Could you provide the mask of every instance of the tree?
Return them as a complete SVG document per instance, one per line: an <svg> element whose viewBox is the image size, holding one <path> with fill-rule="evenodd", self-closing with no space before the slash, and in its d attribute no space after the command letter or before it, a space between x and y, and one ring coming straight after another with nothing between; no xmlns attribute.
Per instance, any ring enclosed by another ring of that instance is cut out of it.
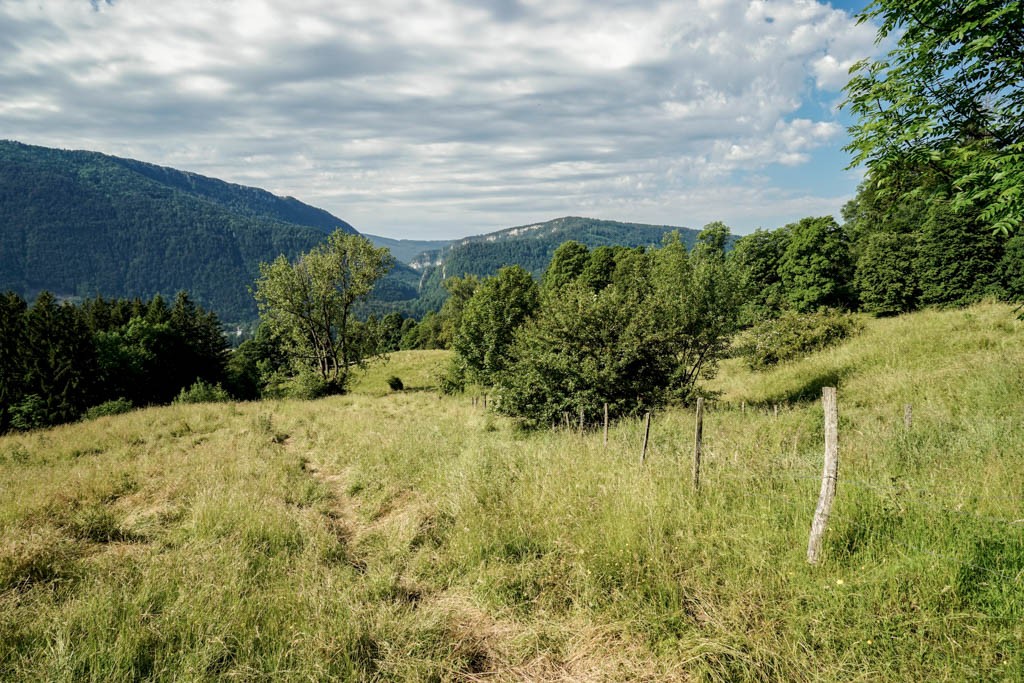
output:
<svg viewBox="0 0 1024 683"><path fill-rule="evenodd" d="M568 283L576 280L583 272L590 260L589 248L579 242L571 240L562 243L555 251L541 281L542 289L546 291L557 290Z"/></svg>
<svg viewBox="0 0 1024 683"><path fill-rule="evenodd" d="M394 262L387 248L376 248L364 237L335 230L325 242L300 257L294 264L282 255L270 264L261 263L255 294L262 320L281 338L296 369L312 371L331 394L346 391L353 368L364 363L354 312L355 306L369 296L375 282L389 271Z"/></svg>
<svg viewBox="0 0 1024 683"><path fill-rule="evenodd" d="M515 332L537 309L539 302L538 286L528 272L519 266L501 268L495 277L485 279L478 287L466 304L461 316L461 323L454 337L452 346L467 380L485 386L492 385L497 375L506 368L509 358L509 351Z"/></svg>
<svg viewBox="0 0 1024 683"><path fill-rule="evenodd" d="M9 291L0 295L0 433L6 432L10 425L10 408L21 401L25 392L25 368L28 348L25 336L25 318L27 307L26 302L14 292Z"/></svg>
<svg viewBox="0 0 1024 683"><path fill-rule="evenodd" d="M997 268L997 273L1006 298L1017 301L1024 301L1024 234L1017 234L1006 242L1004 254Z"/></svg>
<svg viewBox="0 0 1024 683"><path fill-rule="evenodd" d="M667 236L664 246L657 251L621 250L612 283L595 292L586 276L564 283L560 289L543 293L540 310L517 332L507 368L496 376L497 409L529 424L542 425L561 420L564 412L576 416L581 412L595 422L607 402L613 416L624 417L692 396L697 377L709 374L724 351L736 325L742 291L721 253L713 249L691 259L677 234Z"/></svg>
<svg viewBox="0 0 1024 683"><path fill-rule="evenodd" d="M847 235L831 216L813 218L809 217L788 226L789 240L779 267L779 274L785 288L787 297L794 309L800 312L812 311L822 306L831 307L847 307L850 302L850 284L853 273L853 265L850 255Z"/></svg>
<svg viewBox="0 0 1024 683"><path fill-rule="evenodd" d="M987 294L998 292L996 269L1002 255L1002 240L981 224L954 213L941 203L936 203L931 208L928 216L918 236L915 259L912 265L920 287L920 302L925 305L964 305L976 302Z"/></svg>
<svg viewBox="0 0 1024 683"><path fill-rule="evenodd" d="M789 232L785 227L770 231L760 229L739 239L730 253L729 258L741 277L746 294L741 317L745 323L751 324L765 318L775 316L784 308L786 300L783 285L778 269L789 242Z"/></svg>
<svg viewBox="0 0 1024 683"><path fill-rule="evenodd" d="M917 282L912 267L916 254L914 235L878 232L868 235L863 241L860 257L857 262L855 284L862 307L866 311L881 315L896 314L913 310L917 303Z"/></svg>
<svg viewBox="0 0 1024 683"><path fill-rule="evenodd" d="M1004 233L1017 230L1024 219L1024 19L1024 7L1019 0L913 0L874 0L860 16L859 21L879 21L878 41L897 34L897 45L882 59L857 63L846 89L845 105L858 120L850 129L852 139L847 148L853 155L853 166L865 162L879 187L895 186L905 172L927 167L943 180L941 191L958 210L974 207L985 224ZM895 193L916 192L921 188L896 188Z"/></svg>

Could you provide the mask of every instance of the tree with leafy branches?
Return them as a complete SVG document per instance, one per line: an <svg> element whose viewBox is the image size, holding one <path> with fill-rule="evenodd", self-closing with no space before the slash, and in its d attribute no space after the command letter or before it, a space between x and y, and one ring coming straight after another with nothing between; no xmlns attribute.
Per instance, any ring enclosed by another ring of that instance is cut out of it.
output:
<svg viewBox="0 0 1024 683"><path fill-rule="evenodd" d="M853 165L867 164L872 181L882 190L899 194L937 191L958 210L972 208L987 227L1005 234L1019 229L1024 216L1024 4L1018 0L873 0L859 17L860 22L879 21L878 42L896 37L895 46L881 59L859 61L847 86L844 106L856 117L847 149L853 154ZM926 186L901 183L902 176L928 168L942 182Z"/></svg>
<svg viewBox="0 0 1024 683"><path fill-rule="evenodd" d="M347 389L353 368L363 365L365 347L360 340L360 329L355 316L355 306L369 297L375 283L389 271L395 262L386 248L377 248L365 237L336 230L322 243L292 263L283 254L271 263L261 263L255 294L262 319L282 341L297 370L311 371L323 385L326 393L341 393Z"/></svg>

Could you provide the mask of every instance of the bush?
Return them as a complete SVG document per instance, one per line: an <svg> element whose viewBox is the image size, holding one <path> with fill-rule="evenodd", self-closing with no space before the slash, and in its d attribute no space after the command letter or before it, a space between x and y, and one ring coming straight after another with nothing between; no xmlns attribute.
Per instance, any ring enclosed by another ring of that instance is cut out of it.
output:
<svg viewBox="0 0 1024 683"><path fill-rule="evenodd" d="M457 356L453 356L447 365L436 377L440 391L446 395L452 395L464 392L467 384L465 369L462 363L460 363Z"/></svg>
<svg viewBox="0 0 1024 683"><path fill-rule="evenodd" d="M745 333L737 345L738 354L744 358L751 369L762 370L783 362L796 359L815 351L834 345L858 332L862 326L854 316L833 310L822 310L814 313L802 314L788 312L777 318L761 323Z"/></svg>
<svg viewBox="0 0 1024 683"><path fill-rule="evenodd" d="M10 424L13 429L21 431L27 431L50 426L51 422L46 401L40 396L36 394L30 394L21 401L10 408Z"/></svg>
<svg viewBox="0 0 1024 683"><path fill-rule="evenodd" d="M110 400L90 408L83 414L83 420L92 420L100 417L121 414L128 412L134 409L133 403L125 398L119 398L114 400Z"/></svg>
<svg viewBox="0 0 1024 683"><path fill-rule="evenodd" d="M173 402L175 404L198 403L223 402L231 400L231 398L227 391L219 384L214 385L200 379L187 389L183 388Z"/></svg>
<svg viewBox="0 0 1024 683"><path fill-rule="evenodd" d="M400 391L404 390L404 385L402 381L399 377L395 376L389 376L386 381L391 390L396 391Z"/></svg>

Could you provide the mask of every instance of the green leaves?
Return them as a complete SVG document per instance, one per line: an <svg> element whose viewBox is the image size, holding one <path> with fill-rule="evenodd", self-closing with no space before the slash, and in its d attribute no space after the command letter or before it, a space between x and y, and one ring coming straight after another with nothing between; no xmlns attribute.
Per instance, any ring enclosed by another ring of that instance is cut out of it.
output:
<svg viewBox="0 0 1024 683"><path fill-rule="evenodd" d="M386 274L394 262L386 248L375 248L366 238L337 230L323 243L302 256L293 264L281 255L271 264L261 263L255 294L262 319L282 341L297 370L304 369L316 373L330 391L345 391L352 367L363 364L364 345L358 343L358 331L352 308L370 295L375 282Z"/></svg>
<svg viewBox="0 0 1024 683"><path fill-rule="evenodd" d="M858 120L850 129L851 141L846 148L853 156L851 167L865 163L877 179L913 166L928 166L944 180L944 194L958 211L976 209L992 230L1005 233L1019 230L1024 214L1024 198L1017 189L1024 180L1024 125L1024 7L1019 1L977 0L961 5L940 0L875 0L860 17L861 21L880 20L879 41L893 33L901 34L896 45L884 59L859 62L852 70L844 105Z"/></svg>

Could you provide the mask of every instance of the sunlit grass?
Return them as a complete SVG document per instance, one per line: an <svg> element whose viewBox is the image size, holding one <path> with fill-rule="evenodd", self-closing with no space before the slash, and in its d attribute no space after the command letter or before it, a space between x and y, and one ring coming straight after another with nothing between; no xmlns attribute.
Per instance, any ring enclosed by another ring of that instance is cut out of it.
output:
<svg viewBox="0 0 1024 683"><path fill-rule="evenodd" d="M440 397L431 385L446 352L405 352L371 368L347 396L318 400L166 407L0 439L0 678L15 680L239 679L316 680L1017 680L1024 677L1024 442L1024 348L1021 325L1007 308L995 305L867 322L863 334L833 349L759 375L730 360L709 388L722 393L707 409L702 491L690 490L693 412L679 408L654 415L648 460L640 465L641 424L613 423L606 448L600 430L525 433L464 397ZM837 379L841 414L839 490L820 567L806 565L806 543L819 485L822 455L820 385ZM408 390L391 392L385 380L399 376ZM905 403L913 404L913 427L902 424Z"/></svg>

